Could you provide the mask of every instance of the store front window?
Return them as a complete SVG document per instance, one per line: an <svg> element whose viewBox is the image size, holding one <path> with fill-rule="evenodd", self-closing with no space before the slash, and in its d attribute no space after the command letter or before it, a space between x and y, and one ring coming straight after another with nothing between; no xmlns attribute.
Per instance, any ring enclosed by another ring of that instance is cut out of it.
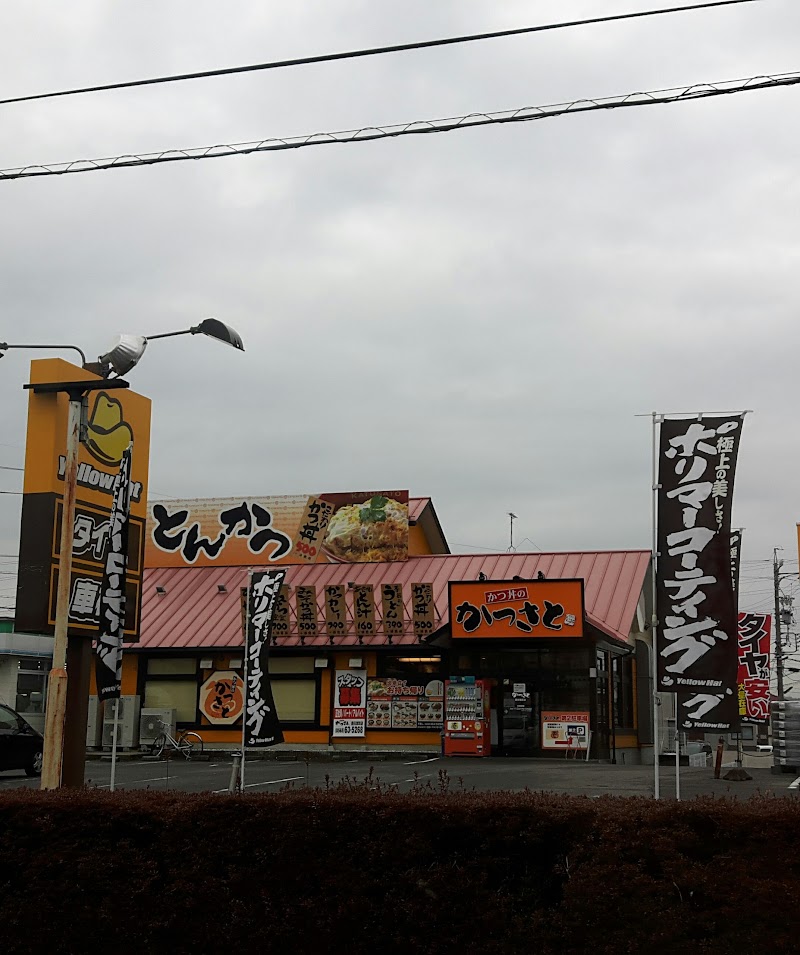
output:
<svg viewBox="0 0 800 955"><path fill-rule="evenodd" d="M46 694L47 675L49 667L49 661L41 658L29 657L21 657L18 662L16 697L15 709L22 715L40 714L44 713Z"/></svg>
<svg viewBox="0 0 800 955"><path fill-rule="evenodd" d="M177 723L194 725L197 720L198 690L198 661L194 658L151 657L147 661L146 679L143 704L144 708L175 709Z"/></svg>

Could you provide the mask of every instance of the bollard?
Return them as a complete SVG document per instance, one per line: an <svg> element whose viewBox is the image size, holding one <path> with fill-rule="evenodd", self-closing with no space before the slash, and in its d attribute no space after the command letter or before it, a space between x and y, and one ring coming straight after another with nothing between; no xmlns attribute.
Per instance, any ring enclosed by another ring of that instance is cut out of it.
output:
<svg viewBox="0 0 800 955"><path fill-rule="evenodd" d="M229 794L236 794L240 792L240 778L241 756L241 752L235 752L231 754L232 758L231 772L228 789Z"/></svg>
<svg viewBox="0 0 800 955"><path fill-rule="evenodd" d="M720 778L724 747L724 737L719 737L716 755L714 775L715 780Z"/></svg>

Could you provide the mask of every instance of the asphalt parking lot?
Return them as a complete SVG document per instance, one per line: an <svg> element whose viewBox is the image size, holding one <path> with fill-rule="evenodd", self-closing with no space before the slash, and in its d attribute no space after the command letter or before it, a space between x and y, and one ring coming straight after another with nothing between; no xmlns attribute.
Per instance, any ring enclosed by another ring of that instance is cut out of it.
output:
<svg viewBox="0 0 800 955"><path fill-rule="evenodd" d="M255 759L246 761L245 790L250 793L273 792L284 788L323 787L348 778L360 782L372 772L372 779L406 792L429 784L438 789L443 781L450 789L522 791L526 789L595 797L606 796L653 796L653 768L555 760L436 758L409 755L407 759L371 760L366 756L351 760ZM232 762L228 753L209 753L201 760L124 759L117 762L116 789L227 793ZM753 778L742 783L713 778L712 768L681 767L681 798L705 795L745 799L764 792L791 799L800 796L800 781L791 774L773 775L768 767L747 770ZM111 767L109 758L86 762L86 786L109 789ZM38 788L39 779L30 779L20 772L0 772L0 792L16 788ZM661 766L661 797L675 798L675 766Z"/></svg>

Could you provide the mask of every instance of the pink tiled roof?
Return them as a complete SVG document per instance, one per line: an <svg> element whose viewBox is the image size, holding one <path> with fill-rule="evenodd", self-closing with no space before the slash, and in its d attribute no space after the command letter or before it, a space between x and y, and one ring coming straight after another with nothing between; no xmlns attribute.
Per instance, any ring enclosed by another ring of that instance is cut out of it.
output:
<svg viewBox="0 0 800 955"><path fill-rule="evenodd" d="M649 550L554 553L519 553L417 556L401 562L350 564L326 563L288 567L286 582L291 586L316 585L319 620L324 620L323 587L334 584L373 584L377 590L383 582L407 585L425 582L433 585L437 629L448 622L448 583L452 580L476 580L481 572L494 581L518 576L532 580L540 570L548 578L580 578L584 579L586 619L593 627L615 640L627 642L649 565ZM247 583L248 568L237 567L146 569L144 573L141 636L137 649L180 649L242 646L240 591ZM300 647L293 610L290 614L291 632L279 640L278 647ZM395 647L419 644L410 626L407 633L392 640ZM364 640L363 646L387 646L387 637L382 632ZM305 639L305 647L328 646L327 635ZM350 634L336 645L356 645L356 634ZM155 587L164 588L165 594L159 594Z"/></svg>

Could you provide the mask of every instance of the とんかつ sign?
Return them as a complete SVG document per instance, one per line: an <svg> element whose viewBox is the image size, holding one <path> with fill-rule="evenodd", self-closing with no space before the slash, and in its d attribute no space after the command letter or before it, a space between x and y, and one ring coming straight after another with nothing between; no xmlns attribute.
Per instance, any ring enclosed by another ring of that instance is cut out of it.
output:
<svg viewBox="0 0 800 955"><path fill-rule="evenodd" d="M507 639L583 637L584 600L582 579L514 581L472 581L450 582L449 600L451 633L453 638Z"/></svg>

